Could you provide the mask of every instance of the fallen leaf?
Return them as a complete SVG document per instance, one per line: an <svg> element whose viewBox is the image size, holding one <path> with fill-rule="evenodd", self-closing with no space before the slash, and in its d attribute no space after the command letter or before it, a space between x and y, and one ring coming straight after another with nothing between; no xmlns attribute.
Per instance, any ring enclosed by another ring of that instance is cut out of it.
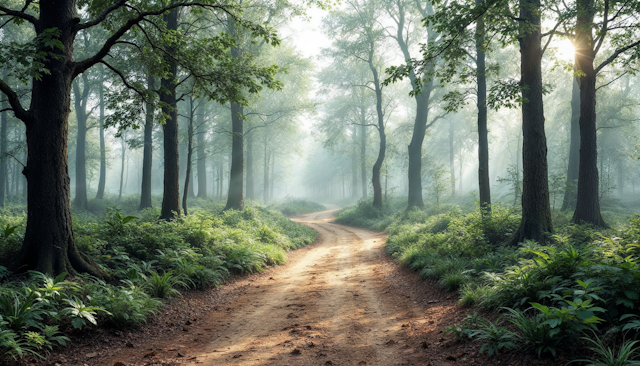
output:
<svg viewBox="0 0 640 366"><path fill-rule="evenodd" d="M87 358L94 358L98 356L98 353L96 352L91 352L93 353L89 353L84 356Z"/></svg>
<svg viewBox="0 0 640 366"><path fill-rule="evenodd" d="M152 351L148 353L143 356L143 358L147 358L152 357L156 355L156 352L154 351Z"/></svg>

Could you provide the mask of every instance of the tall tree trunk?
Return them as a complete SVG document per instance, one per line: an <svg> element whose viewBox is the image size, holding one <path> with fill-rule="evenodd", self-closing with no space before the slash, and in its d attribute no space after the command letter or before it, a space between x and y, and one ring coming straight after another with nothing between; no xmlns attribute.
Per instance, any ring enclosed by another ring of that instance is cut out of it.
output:
<svg viewBox="0 0 640 366"><path fill-rule="evenodd" d="M201 100L198 106L197 113L197 160L198 190L198 198L207 199L207 180L206 171L205 136L206 128L204 124L205 101Z"/></svg>
<svg viewBox="0 0 640 366"><path fill-rule="evenodd" d="M106 184L106 149L104 131L105 109L104 93L103 80L100 80L98 87L99 97L99 127L100 161L100 167L98 187L96 195L96 199L104 199L105 188Z"/></svg>
<svg viewBox="0 0 640 366"><path fill-rule="evenodd" d="M372 61L373 56L371 51L369 59L369 67L373 75L376 98L376 108L378 123L378 129L380 140L379 151L377 159L373 166L372 175L372 183L374 196L373 199L373 206L379 209L383 207L380 171L385 158L386 148L386 137L384 121L384 116L382 106L382 90L381 88L377 70Z"/></svg>
<svg viewBox="0 0 640 366"><path fill-rule="evenodd" d="M163 126L164 138L164 179L163 198L160 218L166 220L170 220L180 215L179 161L178 130L178 118L176 94L176 88L177 62L172 58L167 56L167 62L169 66L168 75L161 80L161 85L165 92L160 94L160 99L164 104L162 111L167 118ZM162 17L167 24L167 30L177 30L178 20L178 10L172 10ZM167 50L169 54L173 54L173 46L169 46Z"/></svg>
<svg viewBox="0 0 640 366"><path fill-rule="evenodd" d="M272 200L275 196L274 197L275 179L275 150L271 152L271 156L270 160L271 164L270 177L270 191L269 196Z"/></svg>
<svg viewBox="0 0 640 366"><path fill-rule="evenodd" d="M243 179L244 159L243 154L244 154L243 107L235 103L231 103L232 133L232 155L230 171L228 196L225 210L233 209L240 210L244 209L243 192L243 188L244 184ZM235 19L229 18L228 24L229 28L229 35L236 36L236 26ZM242 55L242 50L237 47L231 47L230 52L233 58L240 58Z"/></svg>
<svg viewBox="0 0 640 366"><path fill-rule="evenodd" d="M487 96L486 70L484 49L485 37L485 27L483 17L480 17L476 23L476 29L475 33L476 41L477 101L478 113L477 121L478 129L478 148L479 168L478 172L479 186L479 195L480 207L483 214L491 212L491 199L489 169L489 153L487 119L487 104L486 100ZM476 0L476 6L481 6L485 0Z"/></svg>
<svg viewBox="0 0 640 366"><path fill-rule="evenodd" d="M4 111L0 115L0 207L4 207L5 203L6 185L8 179L7 168L7 145L8 141L7 137L8 113L6 110L8 107L8 103L4 97L0 108ZM3 68L3 81L8 84L8 71Z"/></svg>
<svg viewBox="0 0 640 366"><path fill-rule="evenodd" d="M83 81L83 90L80 90L79 82L77 79L73 84L75 111L77 122L76 159L76 172L75 177L76 185L74 206L83 210L88 210L87 185L86 162L86 149L87 117L86 107L90 88L88 78L84 73L81 78Z"/></svg>
<svg viewBox="0 0 640 366"><path fill-rule="evenodd" d="M87 272L104 278L104 273L77 250L72 227L70 197L70 182L67 157L68 139L68 118L70 111L70 98L74 69L67 67L72 60L74 33L72 28L75 23L76 15L75 0L61 0L56 2L44 1L39 4L40 15L38 33L55 28L60 32L58 39L62 44L62 49L50 48L43 44L37 44L38 52L55 53L57 57L47 57L42 66L49 71L38 78L34 78L32 82L31 106L26 115L18 116L26 125L28 154L27 165L22 172L28 180L27 211L27 223L23 245L12 267L21 271L32 269L52 275L67 273Z"/></svg>
<svg viewBox="0 0 640 366"><path fill-rule="evenodd" d="M121 137L121 146L122 150L121 159L121 171L119 189L119 195L118 199L121 200L123 191L124 177L125 168L126 148L126 144L124 132Z"/></svg>
<svg viewBox="0 0 640 366"><path fill-rule="evenodd" d="M187 200L190 195L189 193L190 189L190 182L192 174L192 165L193 143L193 136L194 132L193 123L194 117L193 98L190 98L190 112L188 128L188 137L187 158L186 167L185 182L182 203L183 210L185 215L188 215Z"/></svg>
<svg viewBox="0 0 640 366"><path fill-rule="evenodd" d="M580 97L580 150L577 195L576 208L572 219L572 223L587 223L602 227L608 227L601 216L599 193L599 178L597 164L597 140L596 117L596 74L593 63L595 58L594 45L592 30L595 12L594 0L577 0L576 45L576 68L581 73L579 77Z"/></svg>
<svg viewBox="0 0 640 366"><path fill-rule="evenodd" d="M264 174L263 179L263 199L266 204L269 200L269 178L270 180L269 168L270 164L269 159L270 154L268 152L268 136L267 131L265 131L264 140L264 154L263 163L264 165L263 170Z"/></svg>
<svg viewBox="0 0 640 366"><path fill-rule="evenodd" d="M366 161L366 152L367 136L366 125L366 108L362 106L360 109L361 114L360 145L360 162L361 176L362 198L367 200L368 193L367 184Z"/></svg>
<svg viewBox="0 0 640 366"><path fill-rule="evenodd" d="M513 206L516 206L520 197L520 173L521 169L520 162L522 153L521 148L522 150L522 131L519 131L518 136L517 142L516 159L516 185Z"/></svg>
<svg viewBox="0 0 640 366"><path fill-rule="evenodd" d="M247 140L246 155L247 153L246 162L246 194L247 198L252 200L255 199L254 176L254 161L253 146L254 142L253 133L249 133L247 136Z"/></svg>
<svg viewBox="0 0 640 366"><path fill-rule="evenodd" d="M522 96L527 102L522 105L523 124L523 182L522 205L522 220L519 228L511 242L517 243L527 239L534 240L540 243L546 243L549 233L553 231L549 198L547 160L547 150L544 126L545 122L543 104L541 59L542 57L540 27L541 22L540 13L540 0L520 0L520 18L524 20L521 26L519 42L521 55L521 83L523 87Z"/></svg>
<svg viewBox="0 0 640 366"><path fill-rule="evenodd" d="M351 185L351 197L356 199L358 192L358 179L357 172L358 168L357 148L357 127L353 126L352 136L353 142L352 141L351 164L351 171L352 175L351 180L352 180Z"/></svg>
<svg viewBox="0 0 640 366"><path fill-rule="evenodd" d="M238 210L242 210L244 207L243 194L243 171L244 165L243 152L243 120L242 116L243 112L243 108L240 104L231 103L232 131L232 155L230 171L229 186L227 202L225 210L233 209Z"/></svg>
<svg viewBox="0 0 640 366"><path fill-rule="evenodd" d="M625 171L624 162L622 157L618 157L617 166L617 190L618 196L622 196L624 193L624 173Z"/></svg>
<svg viewBox="0 0 640 366"><path fill-rule="evenodd" d="M422 85L421 92L414 97L416 104L416 114L413 127L412 137L408 149L408 199L407 208L418 207L424 207L422 192L422 148L427 127L427 123L429 114L429 106L430 96L433 90L433 83L431 79L427 79L425 83ZM405 61L411 59L408 45L405 41L405 15L404 4L398 0L397 4L398 8L397 33L395 38L403 54ZM411 71L409 76L413 91L419 90L415 73ZM433 32L429 27L428 32L428 39L436 38ZM419 8L422 13L427 10ZM430 74L430 70L425 74ZM426 13L422 14L426 17Z"/></svg>
<svg viewBox="0 0 640 366"><path fill-rule="evenodd" d="M456 193L456 189L455 180L456 182L455 173L455 159L454 140L455 130L454 125L452 121L450 121L449 126L449 157L451 188L451 192L452 198L455 198Z"/></svg>
<svg viewBox="0 0 640 366"><path fill-rule="evenodd" d="M152 174L153 152L153 134L155 106L153 103L145 103L146 115L145 115L144 138L143 155L142 178L141 187L140 210L152 207ZM148 89L155 90L155 77L149 73L147 73L147 77Z"/></svg>
<svg viewBox="0 0 640 366"><path fill-rule="evenodd" d="M576 205L577 191L577 184L579 171L580 157L580 126L579 122L580 118L580 90L577 78L573 78L571 106L570 137L569 159L568 159L566 188L564 193L563 202L561 209L562 211L569 210L574 210Z"/></svg>

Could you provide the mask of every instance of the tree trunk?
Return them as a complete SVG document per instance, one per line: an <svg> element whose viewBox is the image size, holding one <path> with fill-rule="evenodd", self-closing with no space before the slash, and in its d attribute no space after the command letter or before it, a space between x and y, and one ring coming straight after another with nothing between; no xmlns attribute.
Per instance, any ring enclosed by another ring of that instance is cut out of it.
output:
<svg viewBox="0 0 640 366"><path fill-rule="evenodd" d="M26 125L28 154L27 165L22 172L28 180L27 211L27 223L23 245L12 267L21 271L32 269L52 275L67 273L87 272L95 276L104 277L104 273L77 250L72 227L70 196L70 182L67 157L68 137L68 118L70 111L70 96L73 78L73 69L68 66L72 59L74 33L72 29L76 12L74 0L61 0L55 2L45 1L40 3L40 23L37 32L57 28L60 33L58 40L63 44L63 51L38 43L38 52L57 53L57 57L48 57L42 66L49 71L38 78L34 78L32 82L31 107L27 116L21 116Z"/></svg>
<svg viewBox="0 0 640 366"><path fill-rule="evenodd" d="M243 120L242 116L243 108L240 104L231 103L232 131L233 135L232 140L232 155L230 171L229 188L227 202L225 210L233 209L238 210L242 210L244 207L243 194L243 170L244 166L243 157Z"/></svg>
<svg viewBox="0 0 640 366"><path fill-rule="evenodd" d="M515 234L512 243L517 243L527 239L534 240L540 243L548 242L548 233L553 232L548 187L547 154L546 138L544 128L544 119L542 84L541 55L542 57L540 27L540 0L520 0L520 18L525 20L521 26L519 42L521 55L521 72L522 98L528 102L522 104L523 154L523 172L522 219L519 229Z"/></svg>
<svg viewBox="0 0 640 366"><path fill-rule="evenodd" d="M198 186L198 198L207 199L207 179L206 172L205 135L206 129L204 123L205 101L201 100L198 107L197 114L197 164Z"/></svg>
<svg viewBox="0 0 640 366"><path fill-rule="evenodd" d="M244 209L243 192L243 188L244 184L243 179L244 159L243 155L244 153L243 108L240 104L231 103L232 133L232 156L231 160L228 195L225 210L233 209L240 210ZM228 24L229 28L229 35L236 37L236 26L235 19L229 18ZM242 50L234 46L229 50L233 58L240 58L242 55Z"/></svg>
<svg viewBox="0 0 640 366"><path fill-rule="evenodd" d="M144 131L143 160L141 189L140 210L152 207L152 174L153 152L153 136L155 105L152 103L146 103L145 106L146 111ZM148 73L147 75L148 89L155 90L155 77Z"/></svg>
<svg viewBox="0 0 640 366"><path fill-rule="evenodd" d="M580 126L579 122L580 116L580 90L577 78L573 78L572 96L571 105L570 138L570 143L568 164L567 171L567 185L564 193L563 202L561 209L562 211L569 210L574 210L576 205L577 191L577 184L579 171L580 155Z"/></svg>
<svg viewBox="0 0 640 366"><path fill-rule="evenodd" d="M82 74L83 88L81 91L78 79L73 84L75 111L77 122L76 159L76 171L75 178L76 184L74 206L83 210L88 210L87 186L86 163L86 150L87 116L86 108L89 95L89 82L86 74Z"/></svg>
<svg viewBox="0 0 640 366"><path fill-rule="evenodd" d="M190 112L188 128L188 137L187 158L186 167L185 182L182 203L183 210L185 215L188 215L187 200L189 196L191 175L192 175L192 165L193 143L193 136L194 132L193 123L194 117L193 98L190 98Z"/></svg>
<svg viewBox="0 0 640 366"><path fill-rule="evenodd" d="M377 70L374 66L372 60L372 56L370 53L369 66L373 75L376 98L376 108L378 123L378 129L380 140L379 151L377 159L373 166L372 175L372 183L374 195L373 200L373 206L379 209L383 207L380 171L385 158L386 148L386 137L384 121L384 116L382 106L382 90L380 84Z"/></svg>
<svg viewBox="0 0 640 366"><path fill-rule="evenodd" d="M572 219L572 223L587 223L602 227L608 227L602 218L599 199L599 178L597 164L597 140L596 117L596 74L593 64L595 56L592 32L592 26L594 19L595 9L593 0L577 0L578 13L576 27L576 69L582 73L579 78L580 96L580 115L579 119L580 131L580 151L576 208Z"/></svg>
<svg viewBox="0 0 640 366"><path fill-rule="evenodd" d="M518 136L517 142L516 157L516 185L514 197L514 201L513 206L516 206L520 197L520 173L521 169L520 162L522 153L521 148L522 150L522 131L519 131Z"/></svg>
<svg viewBox="0 0 640 366"><path fill-rule="evenodd" d="M124 176L125 168L126 146L125 136L123 131L121 138L122 155L121 153L121 172L119 188L119 195L118 199L121 200L123 191Z"/></svg>
<svg viewBox="0 0 640 366"><path fill-rule="evenodd" d="M167 61L169 68L167 77L162 79L161 85L165 92L160 94L160 99L164 104L162 111L167 118L163 126L164 138L164 179L163 198L160 218L166 220L172 220L176 215L180 216L179 162L178 129L178 120L175 78L177 74L177 62L172 58L167 56ZM168 13L162 17L167 24L167 30L177 30L178 16L178 10L172 10ZM174 52L172 46L167 48L170 54Z"/></svg>
<svg viewBox="0 0 640 366"><path fill-rule="evenodd" d="M358 192L358 179L357 172L358 168L357 157L357 127L353 126L352 136L353 142L352 141L351 164L351 171L352 175L351 180L351 197L356 199Z"/></svg>
<svg viewBox="0 0 640 366"><path fill-rule="evenodd" d="M253 133L249 133L247 137L247 141L246 154L247 154L246 161L246 194L247 198L251 200L255 199L254 182L254 169L253 150L253 146L254 142Z"/></svg>
<svg viewBox="0 0 640 366"><path fill-rule="evenodd" d="M618 157L617 166L617 193L620 198L624 193L624 174L625 170L623 158L622 157Z"/></svg>
<svg viewBox="0 0 640 366"><path fill-rule="evenodd" d="M264 154L263 163L264 165L263 170L264 174L263 179L263 199L266 204L269 200L269 163L268 144L268 136L265 130L264 143Z"/></svg>
<svg viewBox="0 0 640 366"><path fill-rule="evenodd" d="M366 146L367 142L366 119L366 110L364 106L360 107L361 115L360 143L360 159L362 198L366 200L368 195L367 183L366 162Z"/></svg>
<svg viewBox="0 0 640 366"><path fill-rule="evenodd" d="M416 114L414 122L411 141L408 147L408 198L407 209L414 207L424 207L422 192L422 147L426 131L429 112L429 106L430 96L433 89L433 83L431 79L427 79L422 88L421 93L414 96L416 103ZM396 39L406 61L411 59L408 45L405 41L405 12L403 2L397 2L398 10L397 30ZM409 77L414 91L418 89L415 72L411 71ZM434 39L431 29L428 29L428 39Z"/></svg>
<svg viewBox="0 0 640 366"><path fill-rule="evenodd" d="M270 191L269 195L270 199L274 198L275 178L275 151L272 151L270 160L271 164L270 177Z"/></svg>
<svg viewBox="0 0 640 366"><path fill-rule="evenodd" d="M104 80L100 80L98 87L99 87L99 127L100 161L100 167L99 180L98 187L96 195L96 199L104 199L105 188L106 184L106 151L104 131L104 121L105 117L103 81Z"/></svg>
<svg viewBox="0 0 640 366"><path fill-rule="evenodd" d="M452 198L455 198L456 192L455 179L456 181L455 174L455 160L454 139L455 131L453 122L450 120L449 127L449 157L451 188L451 192Z"/></svg>
<svg viewBox="0 0 640 366"><path fill-rule="evenodd" d="M8 179L7 174L7 145L8 141L7 137L8 113L6 110L8 107L8 103L4 97L0 108L4 111L0 115L0 207L4 207L5 203L6 184ZM3 81L8 84L8 71L3 68Z"/></svg>
<svg viewBox="0 0 640 366"><path fill-rule="evenodd" d="M476 23L476 32L475 30L476 44L477 100L478 114L477 120L478 130L478 148L479 168L478 172L479 186L479 194L480 208L483 214L490 213L491 209L490 176L489 178L489 153L487 119L487 107L486 102L487 94L486 71L484 47L485 39L485 24L481 16ZM476 0L476 6L481 6L485 0Z"/></svg>

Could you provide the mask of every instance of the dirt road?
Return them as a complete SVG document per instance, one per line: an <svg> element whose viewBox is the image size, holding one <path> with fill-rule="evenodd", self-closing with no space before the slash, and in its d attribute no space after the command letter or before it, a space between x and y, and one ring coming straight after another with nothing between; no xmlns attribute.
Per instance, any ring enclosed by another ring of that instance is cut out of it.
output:
<svg viewBox="0 0 640 366"><path fill-rule="evenodd" d="M390 261L383 251L384 235L365 230L333 224L332 210L293 218L319 231L319 238L317 244L305 249L292 261L252 280L242 293L222 307L216 306L208 316L183 329L188 335L177 332L179 336L171 337L170 333L146 345L144 350L123 348L106 357L101 357L100 364L112 366L120 361L124 365L197 365L427 365L429 361L428 343L421 346L414 336L416 329L424 333L425 327L435 328L433 318L438 316L438 308L428 309L417 303L408 295L400 294L384 276L380 268ZM449 364L443 358L437 365Z"/></svg>

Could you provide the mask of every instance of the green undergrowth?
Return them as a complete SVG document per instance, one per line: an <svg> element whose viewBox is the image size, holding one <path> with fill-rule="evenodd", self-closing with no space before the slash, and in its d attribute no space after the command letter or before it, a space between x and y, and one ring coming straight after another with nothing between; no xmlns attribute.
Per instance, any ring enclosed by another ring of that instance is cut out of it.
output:
<svg viewBox="0 0 640 366"><path fill-rule="evenodd" d="M475 306L497 314L498 321L492 322L475 315L447 330L460 338L472 339L482 343L482 350L491 356L508 350L525 349L540 357L555 357L562 353L572 358L586 350L591 359L576 361L596 365L628 365L640 355L640 348L635 344L640 326L640 215L629 219L628 212L607 211L603 214L614 228L605 230L585 225L569 224L571 213L555 213L554 218L555 231L546 246L529 240L516 246L506 245L520 224L520 212L517 208L492 207L491 214L484 217L478 210L468 212L455 208L439 213L430 208L405 211L376 210L364 201L357 205L342 209L337 218L339 222L385 231L388 235L386 250L397 261L419 273L421 278L437 281L442 287L459 293L459 306L464 307Z"/></svg>
<svg viewBox="0 0 640 366"><path fill-rule="evenodd" d="M317 212L325 211L327 209L324 205L301 198L286 197L285 200L274 205L273 208L281 212L287 216L293 216Z"/></svg>
<svg viewBox="0 0 640 366"><path fill-rule="evenodd" d="M12 276L4 267L0 265L0 360L6 357L41 356L53 347L66 344L69 340L66 335L95 327L129 327L143 323L160 308L166 299L178 297L186 290L219 286L231 276L258 272L269 266L281 264L287 260L287 251L312 243L317 235L314 230L291 221L278 211L260 206L251 206L242 211L222 211L222 204L203 200L193 209L193 213L170 222L158 221L159 213L158 209L150 209L134 214L123 214L123 209L108 207L105 214L79 213L73 217L76 243L80 250L105 270L112 278L108 281L85 275L53 278L38 272L30 272L19 277ZM6 210L0 220L0 252L6 265L18 249L24 234L25 215L8 214Z"/></svg>

